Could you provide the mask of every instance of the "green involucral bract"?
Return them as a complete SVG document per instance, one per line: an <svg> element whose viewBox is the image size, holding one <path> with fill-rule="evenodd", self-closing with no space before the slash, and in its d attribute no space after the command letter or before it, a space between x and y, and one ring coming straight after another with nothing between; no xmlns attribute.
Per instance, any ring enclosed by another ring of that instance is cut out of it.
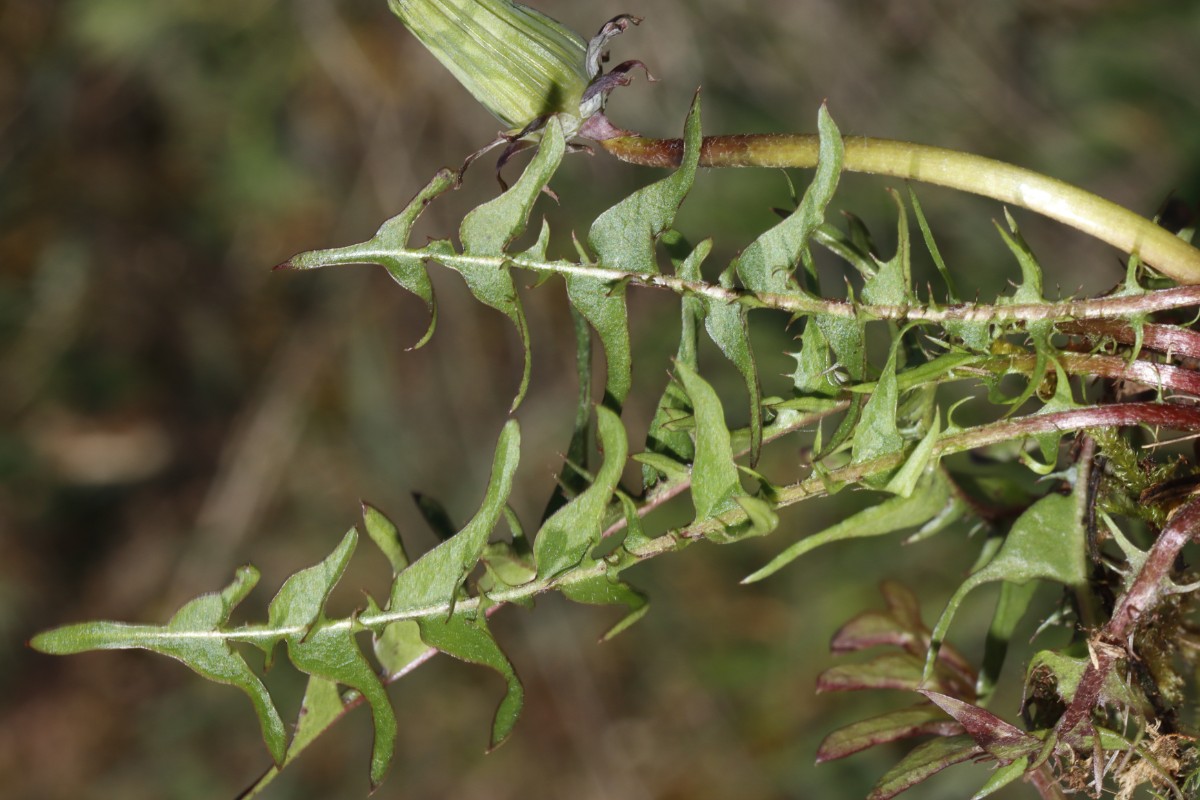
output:
<svg viewBox="0 0 1200 800"><path fill-rule="evenodd" d="M513 131L519 131L540 118L555 114L565 114L576 119L570 134L577 130L583 93L590 82L586 64L587 44L578 34L540 12L510 0L389 0L390 7L406 26L488 111Z"/></svg>

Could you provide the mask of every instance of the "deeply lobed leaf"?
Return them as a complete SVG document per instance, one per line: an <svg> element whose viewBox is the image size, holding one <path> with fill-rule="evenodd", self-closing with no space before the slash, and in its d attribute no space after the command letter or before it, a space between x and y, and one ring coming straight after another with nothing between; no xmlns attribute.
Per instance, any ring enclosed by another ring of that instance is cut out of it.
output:
<svg viewBox="0 0 1200 800"><path fill-rule="evenodd" d="M605 510L612 499L628 456L628 444L625 429L616 413L603 406L597 406L596 411L600 443L604 456L604 462L590 487L546 520L534 539L534 553L538 578L545 579L561 573L581 563L587 555L600 541Z"/></svg>
<svg viewBox="0 0 1200 800"><path fill-rule="evenodd" d="M437 197L458 185L458 174L442 168L399 214L385 222L370 240L350 247L306 252L294 256L279 267L285 268L308 269L345 264L374 263L383 266L397 283L423 300L430 313L430 322L425 333L413 348L421 347L431 338L436 325L437 311L433 290L424 262L426 257L408 252L408 240L413 226L424 208Z"/></svg>
<svg viewBox="0 0 1200 800"><path fill-rule="evenodd" d="M841 134L823 104L818 117L818 130L820 138L818 163L815 176L800 203L791 215L751 243L734 263L737 274L746 288L754 292L794 294L801 290L792 273L806 253L810 239L824 221L825 211L836 189L842 166L844 150Z"/></svg>
<svg viewBox="0 0 1200 800"><path fill-rule="evenodd" d="M659 272L654 251L659 237L671 228L676 212L693 184L700 153L700 97L697 93L685 124L683 157L679 168L671 176L638 190L602 214L591 226L587 241L605 268L638 274L651 274ZM572 304L599 333L607 361L606 403L618 411L628 395L631 384L631 354L624 286L585 275L569 274L566 279L569 298Z"/></svg>
<svg viewBox="0 0 1200 800"><path fill-rule="evenodd" d="M295 574L286 581L270 604L268 627L283 631L290 659L296 667L305 673L350 687L362 695L370 707L375 732L370 771L371 786L378 786L382 781L393 754L396 736L396 718L386 692L373 667L369 664L359 648L349 625L334 623L325 618L323 610L329 594L344 573L357 542L357 533L352 528L332 554L320 563ZM270 659L273 646L265 648Z"/></svg>
<svg viewBox="0 0 1200 800"><path fill-rule="evenodd" d="M715 390L688 365L676 364L676 373L691 401L694 412L695 459L693 463L691 487L697 522L703 522L734 508L733 497L742 493L739 472L734 459L729 432L725 422L723 409Z"/></svg>
<svg viewBox="0 0 1200 800"><path fill-rule="evenodd" d="M955 613L965 596L975 588L988 582L1003 581L1022 583L1033 580L1050 580L1069 586L1081 586L1086 580L1084 531L1078 505L1072 496L1052 494L1039 499L1016 520L998 552L986 565L968 577L955 592L933 630L929 661L931 665Z"/></svg>
<svg viewBox="0 0 1200 800"><path fill-rule="evenodd" d="M433 607L453 607L458 592L466 576L477 564L491 534L496 527L507 503L520 455L520 429L516 420L510 420L504 427L497 443L491 475L480 510L459 532L428 552L397 575L391 591L387 610L416 612Z"/></svg>
<svg viewBox="0 0 1200 800"><path fill-rule="evenodd" d="M137 625L109 622L92 622L69 625L39 634L30 643L33 648L48 654L64 655L103 649L145 649L175 658L206 678L238 688L250 698L259 720L264 740L276 764L284 762L287 745L287 737L282 720L265 686L231 645L229 638L206 635L218 632L227 624L230 613L249 593L259 581L259 571L250 566L239 568L233 582L220 593L205 594L184 605L165 626Z"/></svg>
<svg viewBox="0 0 1200 800"><path fill-rule="evenodd" d="M465 256L502 256L507 248L525 229L533 206L559 165L565 152L565 139L562 125L556 116L547 122L537 154L516 183L500 196L472 210L463 220L459 231ZM516 410L523 398L529 382L531 365L529 334L522 306L509 270L463 260L458 268L471 291L478 300L506 315L513 323L521 339L525 355L524 372L511 408Z"/></svg>

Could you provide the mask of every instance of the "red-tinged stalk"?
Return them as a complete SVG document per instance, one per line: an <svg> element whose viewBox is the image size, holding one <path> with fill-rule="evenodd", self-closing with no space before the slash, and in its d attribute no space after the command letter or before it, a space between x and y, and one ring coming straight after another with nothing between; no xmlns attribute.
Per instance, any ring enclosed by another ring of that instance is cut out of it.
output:
<svg viewBox="0 0 1200 800"><path fill-rule="evenodd" d="M1090 235L1140 259L1171 278L1186 284L1200 284L1200 250L1149 220L1117 204L1082 189L1034 171L978 155L932 146L892 140L850 136L844 138L844 170L913 180L976 194L1039 213ZM747 167L810 168L816 166L820 141L816 135L792 134L751 134L704 137L699 164L706 167ZM683 148L682 139L659 139L630 135L603 139L597 143L620 160L645 166L668 167L679 165Z"/></svg>

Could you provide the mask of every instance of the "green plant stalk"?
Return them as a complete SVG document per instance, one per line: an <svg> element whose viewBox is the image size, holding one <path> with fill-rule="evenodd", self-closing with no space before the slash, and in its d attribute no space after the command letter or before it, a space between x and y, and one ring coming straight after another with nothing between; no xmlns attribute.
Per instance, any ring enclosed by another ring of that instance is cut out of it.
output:
<svg viewBox="0 0 1200 800"><path fill-rule="evenodd" d="M943 435L934 445L933 455L939 457L1049 432L1063 432L1100 427L1154 426L1194 432L1200 431L1200 408L1152 403L1127 403L1036 414L987 424ZM486 598L474 597L417 608L361 614L327 623L325 630L379 630L394 622L447 614L452 607L458 611L489 613L498 605L524 601L554 589L591 580L597 576L611 574L614 566L603 560L591 562L558 575L491 592ZM902 465L909 453L900 452L829 470L824 476L815 475L780 489L775 506L784 508L828 493L829 485L857 483L869 476L885 473ZM747 512L739 508L693 525L672 530L628 551L632 563L644 561L685 547L727 527L745 521ZM230 630L169 632L156 629L153 637L161 642L179 639L205 639L256 642L269 642L304 633L309 626L276 626L253 624ZM41 634L30 642L35 649L62 654L104 647L81 640L75 650L46 650L38 641L47 634Z"/></svg>
<svg viewBox="0 0 1200 800"><path fill-rule="evenodd" d="M690 292L728 303L740 302L754 307L778 309L795 314L822 314L840 318L943 323L948 321L991 322L1055 320L1066 321L1120 319L1133 315L1200 306L1200 285L1182 286L1150 291L1139 295L1120 295L1039 303L955 304L945 306L923 305L879 305L824 298L802 293L782 294L748 291L701 281L689 281L669 274L632 272L590 263L577 264L566 261L555 261L528 255L483 256L441 251L434 253L426 249L391 248L372 252L357 248L352 252L321 250L305 253L279 265L275 269L305 269L333 265L358 265L371 257L398 257L435 260L452 269L474 266L515 267L543 274L582 275L605 281L667 290L678 294Z"/></svg>
<svg viewBox="0 0 1200 800"><path fill-rule="evenodd" d="M934 146L866 137L844 137L844 170L918 181L984 196L1043 215L1077 229L1130 254L1182 284L1200 284L1200 250L1155 223L1119 205L1073 185L1018 166L977 155ZM817 135L789 134L751 134L704 137L699 166L712 167L812 168L817 164L819 142ZM676 167L683 153L682 139L659 139L630 135L599 140L599 145L622 161L647 166Z"/></svg>

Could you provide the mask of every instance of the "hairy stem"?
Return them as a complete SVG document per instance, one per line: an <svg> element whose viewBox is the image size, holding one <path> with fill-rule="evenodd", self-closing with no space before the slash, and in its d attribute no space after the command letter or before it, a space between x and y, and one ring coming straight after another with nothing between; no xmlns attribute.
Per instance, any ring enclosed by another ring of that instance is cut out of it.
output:
<svg viewBox="0 0 1200 800"><path fill-rule="evenodd" d="M802 292L788 294L756 293L703 281L694 281L659 273L637 273L596 264L546 260L528 256L484 256L447 252L431 253L423 249L397 249L378 252L379 257L398 257L435 260L452 269L483 266L502 268L510 266L542 274L581 275L608 282L663 289L679 294L691 293L730 303L739 302L753 307L778 309L799 315L820 314L848 319L932 322L1029 322L1045 320L1086 320L1127 318L1131 316L1200 306L1200 285L1179 286L1140 294L1029 303L922 305L877 305L824 298ZM372 255L361 251L352 254L331 256L328 251L318 251L323 264L359 264ZM276 268L312 268L291 261Z"/></svg>
<svg viewBox="0 0 1200 800"><path fill-rule="evenodd" d="M1077 229L1141 259L1169 277L1186 284L1200 283L1200 251L1151 221L1119 205L1077 187L1033 171L977 155L927 145L864 137L844 137L844 170L913 180L976 194L1039 213ZM817 135L783 134L751 134L704 137L699 165L709 167L752 167L807 168L816 167L819 143ZM683 150L682 139L656 139L633 135L600 140L597 144L623 161L647 166L666 167L679 165Z"/></svg>
<svg viewBox="0 0 1200 800"><path fill-rule="evenodd" d="M1143 620L1150 619L1156 609L1168 595L1181 591L1170 579L1181 549L1200 535L1200 499L1191 499L1179 508L1156 539L1135 579L1119 600L1108 623L1090 643L1091 661L1080 680L1073 701L1055 727L1061 735L1068 734L1090 718L1091 711L1100 703L1105 678L1122 656L1137 657L1133 650L1133 636Z"/></svg>
<svg viewBox="0 0 1200 800"><path fill-rule="evenodd" d="M1159 426L1169 429L1200 432L1200 407L1153 403L1123 403L1051 413L1032 414L943 435L934 446L935 455L942 456L1043 433L1070 431L1096 427ZM868 476L884 473L901 465L908 454L901 452L829 470L824 476L814 476L779 490L776 504L780 509L827 493L831 485L860 482ZM564 573L491 592L487 598L476 597L461 599L452 607L465 612L525 600L562 586L581 583L609 573L609 565L602 561L588 562ZM686 544L744 521L747 513L739 508L699 523L667 532L628 552L636 562L681 549ZM274 627L263 625L249 625L232 630L198 631L156 631L153 637L164 641L176 639L228 639L248 642L271 641L305 632L308 626ZM446 614L452 606L448 600L423 607L381 611L330 622L327 629L373 630L394 622Z"/></svg>

